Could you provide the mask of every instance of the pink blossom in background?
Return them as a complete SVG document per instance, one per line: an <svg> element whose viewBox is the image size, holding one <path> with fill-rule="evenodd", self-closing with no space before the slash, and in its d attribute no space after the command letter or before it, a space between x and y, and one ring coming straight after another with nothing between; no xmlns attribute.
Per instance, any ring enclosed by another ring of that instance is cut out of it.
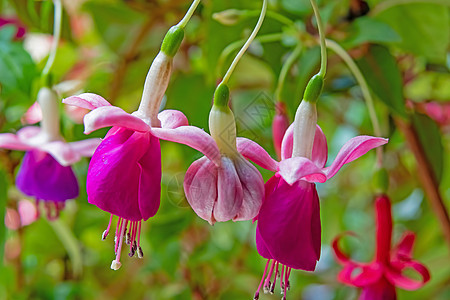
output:
<svg viewBox="0 0 450 300"><path fill-rule="evenodd" d="M26 32L26 30L22 23L17 19L14 18L0 17L0 28L7 25L12 25L16 27L17 29L15 36L16 39L20 39L23 38Z"/></svg>
<svg viewBox="0 0 450 300"><path fill-rule="evenodd" d="M430 280L430 275L428 269L421 263L412 259L412 249L414 244L415 236L414 232L406 232L395 247L391 250L392 230L393 228L391 210L391 204L389 199L386 195L376 196L375 204L376 208L376 254L374 260L369 263L360 263L352 260L340 250L338 243L342 236L338 236L333 242L333 248L337 261L345 267L338 275L338 279L345 284L361 288L362 292L359 298L361 300L397 300L396 287L408 290L415 290L421 287ZM421 280L412 279L403 274L406 269L415 271L421 278Z"/></svg>
<svg viewBox="0 0 450 300"><path fill-rule="evenodd" d="M275 151L277 155L278 159L281 159L281 146L284 135L290 124L286 109L286 104L282 102L277 102L275 105L275 115L272 124L272 134Z"/></svg>

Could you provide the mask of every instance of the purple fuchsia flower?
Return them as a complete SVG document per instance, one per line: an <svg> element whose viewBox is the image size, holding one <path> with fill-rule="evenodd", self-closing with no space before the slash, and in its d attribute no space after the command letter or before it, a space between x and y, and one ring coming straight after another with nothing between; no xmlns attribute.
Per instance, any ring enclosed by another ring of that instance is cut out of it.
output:
<svg viewBox="0 0 450 300"><path fill-rule="evenodd" d="M196 149L209 137L203 130L188 125L188 121L184 114L175 110L166 110L159 112L160 105L170 79L175 52L164 51L164 41L162 49L153 61L145 81L143 93L139 109L130 115L120 108L112 105L101 96L89 93L74 96L64 99L64 103L91 110L84 118L85 130L87 134L100 128L113 126L95 152L90 163L87 176L87 186L88 202L111 214L110 223L101 238L106 239L112 223L113 215L118 217L115 236L115 249L116 257L112 263L111 268L117 270L121 267L120 259L124 238L130 249L129 256L132 257L137 252L139 258L143 258L143 252L140 246L141 223L155 215L159 208L160 202L161 180L161 152L159 139L184 143ZM173 28L169 32L166 38L172 34L179 34L180 28Z"/></svg>
<svg viewBox="0 0 450 300"><path fill-rule="evenodd" d="M305 93L305 98L301 103L297 111L294 122L287 130L282 142L281 151L281 160L278 165L276 174L265 183L265 199L257 216L256 241L258 253L268 259L262 279L254 298L259 299L259 292L262 286L265 292L273 292L278 275L280 279L280 285L284 294L289 287L289 276L292 268L313 271L320 256L321 240L321 228L319 199L316 189L315 182L323 183L335 175L344 164L352 162L372 149L387 143L387 139L367 136L359 136L351 139L342 147L333 163L329 166L325 167L328 152L326 138L319 126L316 125L317 120L316 103L307 98ZM276 278L271 282L273 273Z"/></svg>
<svg viewBox="0 0 450 300"><path fill-rule="evenodd" d="M38 92L37 100L43 109L43 117L39 126L28 126L21 129L16 134L8 133L0 134L0 148L26 151L16 178L16 187L25 194L36 198L37 203L43 201L47 210L47 215L49 219L57 217L66 200L77 198L79 191L78 182L70 166L84 157L90 157L100 142L100 139L89 139L76 142L66 143L60 134L59 125L59 109L56 95L50 88L44 87Z"/></svg>
<svg viewBox="0 0 450 300"><path fill-rule="evenodd" d="M343 235L337 236L332 245L337 261L345 267L338 275L338 279L345 284L361 288L362 292L359 298L361 300L393 300L397 299L396 292L396 287L408 290L415 290L421 287L430 280L430 275L428 269L421 263L412 259L412 250L416 235L412 232L405 232L398 244L391 250L392 231L393 227L391 211L391 204L389 198L385 195L376 196L375 204L376 208L376 254L374 260L370 263L361 263L353 261L345 254L340 249L338 244ZM407 269L414 270L421 276L422 280L411 279L402 273Z"/></svg>

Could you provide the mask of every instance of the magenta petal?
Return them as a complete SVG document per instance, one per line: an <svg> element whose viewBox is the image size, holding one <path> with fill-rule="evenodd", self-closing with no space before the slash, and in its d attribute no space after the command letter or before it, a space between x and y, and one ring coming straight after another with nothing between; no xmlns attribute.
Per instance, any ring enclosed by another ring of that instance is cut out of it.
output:
<svg viewBox="0 0 450 300"><path fill-rule="evenodd" d="M85 129L85 134L88 134L98 129L111 126L117 126L141 132L146 132L150 130L150 126L141 119L125 112L125 111L118 107L112 106L102 106L92 111L85 115L84 119Z"/></svg>
<svg viewBox="0 0 450 300"><path fill-rule="evenodd" d="M213 212L214 219L220 222L228 221L236 217L242 205L243 199L243 189L241 184L233 162L230 158L222 157L222 162L218 170L217 193L217 200Z"/></svg>
<svg viewBox="0 0 450 300"><path fill-rule="evenodd" d="M415 239L415 233L413 232L408 231L403 234L403 235L393 251L392 256L395 261L409 260L412 256L412 250L414 245Z"/></svg>
<svg viewBox="0 0 450 300"><path fill-rule="evenodd" d="M138 194L141 171L141 167L138 163L149 149L150 133L141 133L122 128L118 130L115 134L111 135L102 142L94 153L89 166L87 178L87 185L88 201L103 210L131 221L138 221L143 219L139 206Z"/></svg>
<svg viewBox="0 0 450 300"><path fill-rule="evenodd" d="M84 93L77 96L73 96L63 99L63 103L76 106L90 110L93 110L100 107L105 106L111 106L111 104L106 100L102 97L96 94L90 93Z"/></svg>
<svg viewBox="0 0 450 300"><path fill-rule="evenodd" d="M256 227L256 244L257 250L259 255L267 259L273 259L268 249L267 248L266 244L261 236L260 232L258 227Z"/></svg>
<svg viewBox="0 0 450 300"><path fill-rule="evenodd" d="M385 279L381 277L381 279L373 284L364 287L360 295L359 300L396 300L397 298L396 293L395 286L393 285Z"/></svg>
<svg viewBox="0 0 450 300"><path fill-rule="evenodd" d="M399 269L393 268L389 268L386 272L386 276L391 283L403 289L408 290L415 290L420 288L430 280L430 274L427 268L422 264L413 260L403 263ZM407 269L411 269L417 272L422 278L421 280L417 280L406 277L402 272Z"/></svg>
<svg viewBox="0 0 450 300"><path fill-rule="evenodd" d="M335 175L340 169L343 165L352 162L372 149L378 147L387 143L388 139L374 137L368 136L359 136L351 139L342 147L338 154L336 158L330 166L324 169L325 173L329 179Z"/></svg>
<svg viewBox="0 0 450 300"><path fill-rule="evenodd" d="M14 150L19 150L23 151L25 150L29 150L33 148L29 145L24 143L17 135L10 133L3 133L1 134L0 135L0 148Z"/></svg>
<svg viewBox="0 0 450 300"><path fill-rule="evenodd" d="M325 165L327 161L328 154L328 150L326 137L323 132L321 128L317 124L314 140L312 152L312 157L311 159L318 167L323 168Z"/></svg>
<svg viewBox="0 0 450 300"><path fill-rule="evenodd" d="M79 192L78 182L71 168L62 166L50 155L44 152L37 150L27 151L24 157L20 168L16 178L16 187L25 194L39 199L58 202L76 198Z"/></svg>
<svg viewBox="0 0 450 300"><path fill-rule="evenodd" d="M86 157L91 157L94 153L97 147L98 147L102 140L98 138L94 138L92 139L88 139L69 143L70 146L73 151L81 156Z"/></svg>
<svg viewBox="0 0 450 300"><path fill-rule="evenodd" d="M139 184L139 207L143 220L146 220L156 214L160 206L161 184L161 150L159 141L156 137L152 136L150 138L150 144L148 150L138 162L141 169Z"/></svg>
<svg viewBox="0 0 450 300"><path fill-rule="evenodd" d="M321 237L320 216L319 200L316 189L314 184L303 181L299 181L292 186L281 179L277 187L264 201L258 216L257 229L265 243L267 249L272 257L279 262L293 268L313 271L320 256Z"/></svg>
<svg viewBox="0 0 450 300"><path fill-rule="evenodd" d="M303 179L312 182L319 182L323 183L327 180L326 175L310 160L304 157L294 157L288 159L282 160L279 164L279 173L287 183L291 185L297 181Z"/></svg>
<svg viewBox="0 0 450 300"><path fill-rule="evenodd" d="M277 169L277 162L269 155L265 149L264 149L258 144L250 139L239 137L236 141L237 148L238 152L246 158L252 161L258 165L264 168L275 172Z"/></svg>
<svg viewBox="0 0 450 300"><path fill-rule="evenodd" d="M206 157L202 157L191 164L185 175L184 184L183 184L186 197L189 203L198 216L212 224L214 223L213 214L214 205L217 198L217 167Z"/></svg>
<svg viewBox="0 0 450 300"><path fill-rule="evenodd" d="M182 126L175 129L156 128L152 128L152 134L161 139L183 144L188 146L201 152L218 166L220 163L220 153L216 143L212 137L204 131L196 127L192 126Z"/></svg>
<svg viewBox="0 0 450 300"><path fill-rule="evenodd" d="M238 158L240 159L235 160L235 167L242 186L243 192L243 200L242 205L237 215L233 220L238 221L250 220L257 216L263 201L264 195L264 181L259 171L252 164L242 157Z"/></svg>
<svg viewBox="0 0 450 300"><path fill-rule="evenodd" d="M187 117L181 112L177 110L164 110L158 114L158 119L159 119L161 123L161 127L164 128L173 129L181 126L185 126L189 125L188 122Z"/></svg>
<svg viewBox="0 0 450 300"><path fill-rule="evenodd" d="M381 264L376 263L366 264L349 262L345 265L343 270L338 274L338 278L341 282L358 287L363 287L373 285L381 279L383 275L383 268Z"/></svg>

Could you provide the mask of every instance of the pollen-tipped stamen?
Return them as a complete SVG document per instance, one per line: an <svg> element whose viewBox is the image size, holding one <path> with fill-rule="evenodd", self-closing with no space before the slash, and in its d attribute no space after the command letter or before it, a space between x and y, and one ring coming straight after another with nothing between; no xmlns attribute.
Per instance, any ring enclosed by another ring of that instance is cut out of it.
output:
<svg viewBox="0 0 450 300"><path fill-rule="evenodd" d="M270 261L270 259L268 259L265 266L264 272L259 285L257 290L254 296L254 300L260 299L259 298L259 293L263 284Z"/></svg>
<svg viewBox="0 0 450 300"><path fill-rule="evenodd" d="M120 236L118 245L116 253L116 257L113 261L111 265L111 269L116 270L118 270L121 266L120 259L122 247L124 236L125 231L127 226L128 221L124 220L121 225L120 228L120 232L119 236Z"/></svg>
<svg viewBox="0 0 450 300"><path fill-rule="evenodd" d="M107 237L109 233L110 229L112 223L113 215L111 214L109 222L107 229L103 232L102 236L102 240L105 240Z"/></svg>

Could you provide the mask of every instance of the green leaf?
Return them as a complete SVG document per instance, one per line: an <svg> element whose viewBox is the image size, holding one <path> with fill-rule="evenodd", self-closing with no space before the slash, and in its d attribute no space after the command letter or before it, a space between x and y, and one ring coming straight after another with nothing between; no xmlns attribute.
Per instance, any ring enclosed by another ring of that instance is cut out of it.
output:
<svg viewBox="0 0 450 300"><path fill-rule="evenodd" d="M287 12L298 15L303 16L313 11L309 0L282 0L281 3L282 6Z"/></svg>
<svg viewBox="0 0 450 300"><path fill-rule="evenodd" d="M349 39L345 42L345 46L349 48L359 45L366 42L376 42L380 43L401 42L401 37L387 24L369 17L360 17L355 20L352 24L351 30L353 33Z"/></svg>
<svg viewBox="0 0 450 300"><path fill-rule="evenodd" d="M10 41L14 38L17 31L17 27L13 25L3 25L0 31L0 40Z"/></svg>
<svg viewBox="0 0 450 300"><path fill-rule="evenodd" d="M413 114L412 119L413 125L417 133L427 158L430 163L433 170L439 183L441 181L443 174L443 169L444 151L443 147L442 140L439 128L433 120L427 116L422 114Z"/></svg>
<svg viewBox="0 0 450 300"><path fill-rule="evenodd" d="M403 87L402 78L395 59L390 53L388 49L382 46L376 45L372 45L366 55L357 61L357 63L361 70L368 84L377 97L387 105L393 113L406 117L405 104L403 96Z"/></svg>
<svg viewBox="0 0 450 300"><path fill-rule="evenodd" d="M6 235L6 230L5 226L4 221L3 222L6 213L7 191L8 183L6 179L6 174L4 170L0 170L0 221L1 219L0 226L0 266L4 265L3 264L4 247L5 243Z"/></svg>
<svg viewBox="0 0 450 300"><path fill-rule="evenodd" d="M436 62L445 62L447 50L449 46L450 39L449 18L449 13L447 8L443 6L432 4L422 4L413 3L406 5L399 5L386 10L377 15L376 19L384 22L390 25L402 38L401 42L395 44L404 50L414 54L424 56L431 61Z"/></svg>

